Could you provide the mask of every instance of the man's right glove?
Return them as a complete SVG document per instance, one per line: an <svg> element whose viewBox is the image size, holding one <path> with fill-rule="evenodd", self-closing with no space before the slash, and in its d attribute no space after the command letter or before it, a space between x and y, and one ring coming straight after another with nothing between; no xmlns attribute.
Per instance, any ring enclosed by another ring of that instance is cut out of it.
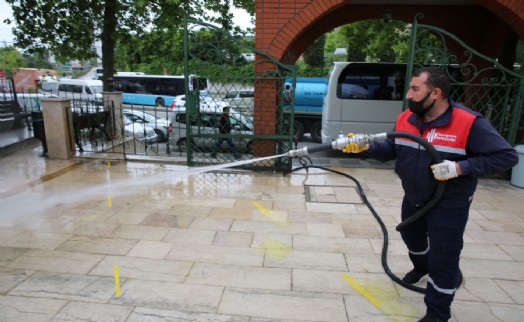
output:
<svg viewBox="0 0 524 322"><path fill-rule="evenodd" d="M431 165L431 169L436 180L443 181L457 177L458 177L457 168L456 162L447 160L444 160L443 162L436 164Z"/></svg>
<svg viewBox="0 0 524 322"><path fill-rule="evenodd" d="M369 144L365 143L361 144L355 143L348 143L342 150L342 152L347 153L360 153L368 149L369 148ZM352 133L350 133L346 136L350 137L348 138L352 138L356 135Z"/></svg>

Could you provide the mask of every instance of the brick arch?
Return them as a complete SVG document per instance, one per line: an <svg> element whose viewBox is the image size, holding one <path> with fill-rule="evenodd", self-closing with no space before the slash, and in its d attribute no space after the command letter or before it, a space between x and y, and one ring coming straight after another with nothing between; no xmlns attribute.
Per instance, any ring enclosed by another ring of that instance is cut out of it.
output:
<svg viewBox="0 0 524 322"><path fill-rule="evenodd" d="M372 5L354 4L346 0L317 1L311 0L258 0L256 4L256 26L257 32L255 41L257 48L269 54L285 63L294 63L306 48L318 37L338 26L358 21L381 18L384 5ZM489 56L493 56L502 45L508 32L514 31L524 40L524 1L506 0L475 0L473 5L467 6L461 6L395 5L393 0L390 6L394 19L411 22L416 13L423 12L425 16L423 23L438 26L456 35L475 48L482 51ZM488 42L490 46L483 45Z"/></svg>

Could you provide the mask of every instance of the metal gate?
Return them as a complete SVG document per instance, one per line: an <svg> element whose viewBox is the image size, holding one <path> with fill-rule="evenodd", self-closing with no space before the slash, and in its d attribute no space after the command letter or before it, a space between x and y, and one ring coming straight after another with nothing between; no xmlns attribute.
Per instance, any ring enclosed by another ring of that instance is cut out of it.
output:
<svg viewBox="0 0 524 322"><path fill-rule="evenodd" d="M235 37L216 26L200 21L186 19L184 47L184 71L186 83L186 101L173 107L171 138L172 145L187 152L187 165L205 165L255 159L255 161L237 165L245 169L276 170L289 170L291 166L291 159L286 157L266 158L271 156L283 154L292 148L293 138L293 112L292 103L287 103L284 98L284 88L286 83L295 84L295 67L282 64L273 57L254 48L245 39ZM220 125L224 107L229 107L230 130ZM253 60L256 53L257 61Z"/></svg>
<svg viewBox="0 0 524 322"><path fill-rule="evenodd" d="M522 139L522 112L524 105L524 75L515 72L503 66L495 60L480 53L467 45L455 36L444 30L433 26L418 23L417 18L422 18L423 14L418 14L413 24L408 58L407 75L411 75L413 70L422 66L433 65L442 66L447 72L452 82L451 95L452 99L466 106L483 114L509 143L513 145ZM409 77L406 77L406 88L409 88ZM456 49L451 53L450 48Z"/></svg>

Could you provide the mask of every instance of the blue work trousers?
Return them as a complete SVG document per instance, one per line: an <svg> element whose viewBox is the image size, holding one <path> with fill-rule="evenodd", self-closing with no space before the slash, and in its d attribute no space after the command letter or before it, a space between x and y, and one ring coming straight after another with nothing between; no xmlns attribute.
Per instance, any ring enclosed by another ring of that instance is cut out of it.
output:
<svg viewBox="0 0 524 322"><path fill-rule="evenodd" d="M461 202L458 206L450 207L444 207L438 205L421 218L401 231L401 236L409 250L409 256L416 270L423 272L428 272L428 280L425 301L428 312L445 321L451 318L450 307L459 282L459 264L460 254L463 247L463 237L469 214L470 203ZM403 221L417 211L421 207L410 204L405 198L402 205L402 217Z"/></svg>

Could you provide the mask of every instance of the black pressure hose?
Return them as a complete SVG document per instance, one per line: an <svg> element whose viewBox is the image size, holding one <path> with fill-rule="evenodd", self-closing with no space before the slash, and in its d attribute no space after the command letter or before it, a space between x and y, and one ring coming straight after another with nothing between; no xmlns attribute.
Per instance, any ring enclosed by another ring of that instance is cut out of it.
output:
<svg viewBox="0 0 524 322"><path fill-rule="evenodd" d="M387 255L389 239L387 228L382 220L369 201L359 181L351 175L324 167L311 165L307 165L302 156L299 160L301 166L291 170L288 174L303 169L315 168L342 175L350 179L356 184L357 192L363 201L367 206L379 224L383 234L383 244L381 256L381 261L385 272L393 281L402 286L413 291L421 293L425 293L426 289L404 282L391 271L387 263ZM445 190L445 181L439 181L435 192L430 200L420 209L406 220L397 225L396 230L400 231L423 216L439 202ZM407 132L394 131L386 133L388 138L392 138L401 137L413 140L425 148L431 156L434 163L440 163L442 160L436 149L427 141L421 137ZM308 152L316 152L326 150L327 144L315 149L308 149ZM311 164L311 159L306 157Z"/></svg>

